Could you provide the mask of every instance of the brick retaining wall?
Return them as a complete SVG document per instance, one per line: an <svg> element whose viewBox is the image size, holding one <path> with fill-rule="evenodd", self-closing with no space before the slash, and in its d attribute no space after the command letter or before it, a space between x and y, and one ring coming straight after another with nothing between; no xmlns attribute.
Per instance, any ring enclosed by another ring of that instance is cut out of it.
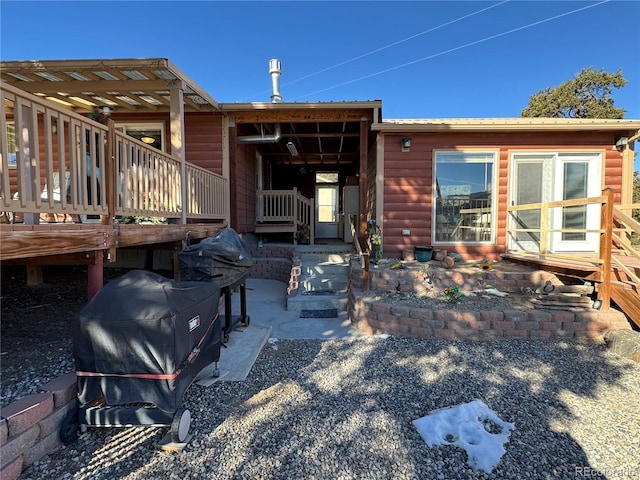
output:
<svg viewBox="0 0 640 480"><path fill-rule="evenodd" d="M367 334L379 334L384 333L447 340L490 340L506 338L537 339L579 339L600 340L604 332L610 329L631 328L623 313L613 309L606 312L574 309L558 310L529 309L525 310L486 311L433 310L414 307L393 305L380 301L375 294L363 291L362 269L358 261L351 261L348 314L351 321L358 329ZM395 270L371 268L370 273L371 291L391 292L396 290L419 293L425 292L424 269ZM484 280L504 292L514 292L524 286L536 288L548 280L556 284L561 283L554 275L543 271L506 272L494 270L482 273ZM461 269L437 272L439 288L456 285L463 288L472 287L477 280L477 271Z"/></svg>
<svg viewBox="0 0 640 480"><path fill-rule="evenodd" d="M43 456L58 449L65 442L64 433L77 422L76 379L75 373L69 373L50 382L42 387L43 393L29 395L18 400L1 409L0 430L0 456L1 460L0 479L5 480L15 480L23 470Z"/></svg>
<svg viewBox="0 0 640 480"><path fill-rule="evenodd" d="M610 329L630 328L629 323L623 313L612 309L606 312L593 310L585 311L540 310L536 309L522 310L488 311L433 310L388 304L377 300L376 296L352 287L349 294L348 312L350 320L358 329L367 334L379 334L383 333L427 338L451 340L493 340L507 338L534 339L579 339L600 340L604 332Z"/></svg>

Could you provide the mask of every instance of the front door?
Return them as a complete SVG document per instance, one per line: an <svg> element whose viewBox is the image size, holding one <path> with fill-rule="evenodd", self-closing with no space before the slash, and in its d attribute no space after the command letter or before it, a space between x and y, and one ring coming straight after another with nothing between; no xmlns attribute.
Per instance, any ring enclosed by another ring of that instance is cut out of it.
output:
<svg viewBox="0 0 640 480"><path fill-rule="evenodd" d="M511 205L517 205L557 201L599 196L601 187L600 156L596 154L517 154L513 156L512 171ZM599 228L600 212L598 203L590 205L550 209L547 221L550 230L572 229L577 230L590 230ZM599 234L595 232L576 231L570 232L553 231L548 235L547 242L550 252L598 252ZM511 227L523 230L534 230L540 228L542 222L540 209L513 212L510 218ZM509 248L538 252L540 245L540 232L530 231L519 231L509 237Z"/></svg>
<svg viewBox="0 0 640 480"><path fill-rule="evenodd" d="M316 175L316 182L315 193L316 191L315 234L316 238L338 238L338 216L339 196L338 173L328 172L318 172Z"/></svg>

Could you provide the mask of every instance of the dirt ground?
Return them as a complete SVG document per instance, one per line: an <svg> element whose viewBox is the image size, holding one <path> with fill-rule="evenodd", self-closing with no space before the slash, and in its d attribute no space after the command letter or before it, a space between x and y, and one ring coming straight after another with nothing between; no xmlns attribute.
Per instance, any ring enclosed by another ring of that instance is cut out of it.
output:
<svg viewBox="0 0 640 480"><path fill-rule="evenodd" d="M72 349L75 320L78 313L87 302L87 267L69 266L45 266L43 273L44 283L36 286L26 286L26 270L24 266L3 266L0 270L0 320L0 363L1 405L5 406L25 393L37 393L40 386L60 375L74 370ZM105 269L105 282L126 272L121 269Z"/></svg>

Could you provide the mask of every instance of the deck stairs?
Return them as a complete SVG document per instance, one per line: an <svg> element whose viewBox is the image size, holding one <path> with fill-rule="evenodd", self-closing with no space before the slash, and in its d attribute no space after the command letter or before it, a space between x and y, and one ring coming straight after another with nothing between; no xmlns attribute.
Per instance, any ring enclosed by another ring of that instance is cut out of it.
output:
<svg viewBox="0 0 640 480"><path fill-rule="evenodd" d="M636 277L640 277L640 265L635 264L633 265L626 265L624 269L619 268L615 265L612 273L611 292L611 298L632 322L640 329L640 284L634 282L627 271Z"/></svg>
<svg viewBox="0 0 640 480"><path fill-rule="evenodd" d="M291 311L300 311L303 318L324 318L338 316L346 311L349 270L349 263L351 255L351 245L338 244L334 245L300 245L296 247L296 255L301 259L301 272L298 282L299 287L297 293L289 296L287 300L287 309Z"/></svg>
<svg viewBox="0 0 640 480"><path fill-rule="evenodd" d="M640 329L640 284L636 283L626 272L630 271L636 277L640 276L640 264L632 257L614 256L617 261L613 262L612 268L611 291L611 299L636 327ZM537 255L522 253L507 253L502 255L503 260L524 264L552 272L562 276L578 280L594 282L597 284L601 281L596 263L583 262L571 260L564 257L555 257L551 254L545 255Z"/></svg>

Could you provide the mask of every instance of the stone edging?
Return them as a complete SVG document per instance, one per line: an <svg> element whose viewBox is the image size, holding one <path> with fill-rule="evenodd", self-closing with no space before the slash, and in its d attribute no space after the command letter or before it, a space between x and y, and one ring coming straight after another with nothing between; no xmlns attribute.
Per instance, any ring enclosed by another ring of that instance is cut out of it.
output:
<svg viewBox="0 0 640 480"><path fill-rule="evenodd" d="M349 296L348 311L350 321L365 334L382 334L409 335L413 337L452 340L471 340L526 339L576 339L601 340L605 331L612 329L631 328L623 313L612 309L607 312L592 310L588 311L542 310L535 309L525 310L482 311L432 310L388 304L360 290L351 288Z"/></svg>

